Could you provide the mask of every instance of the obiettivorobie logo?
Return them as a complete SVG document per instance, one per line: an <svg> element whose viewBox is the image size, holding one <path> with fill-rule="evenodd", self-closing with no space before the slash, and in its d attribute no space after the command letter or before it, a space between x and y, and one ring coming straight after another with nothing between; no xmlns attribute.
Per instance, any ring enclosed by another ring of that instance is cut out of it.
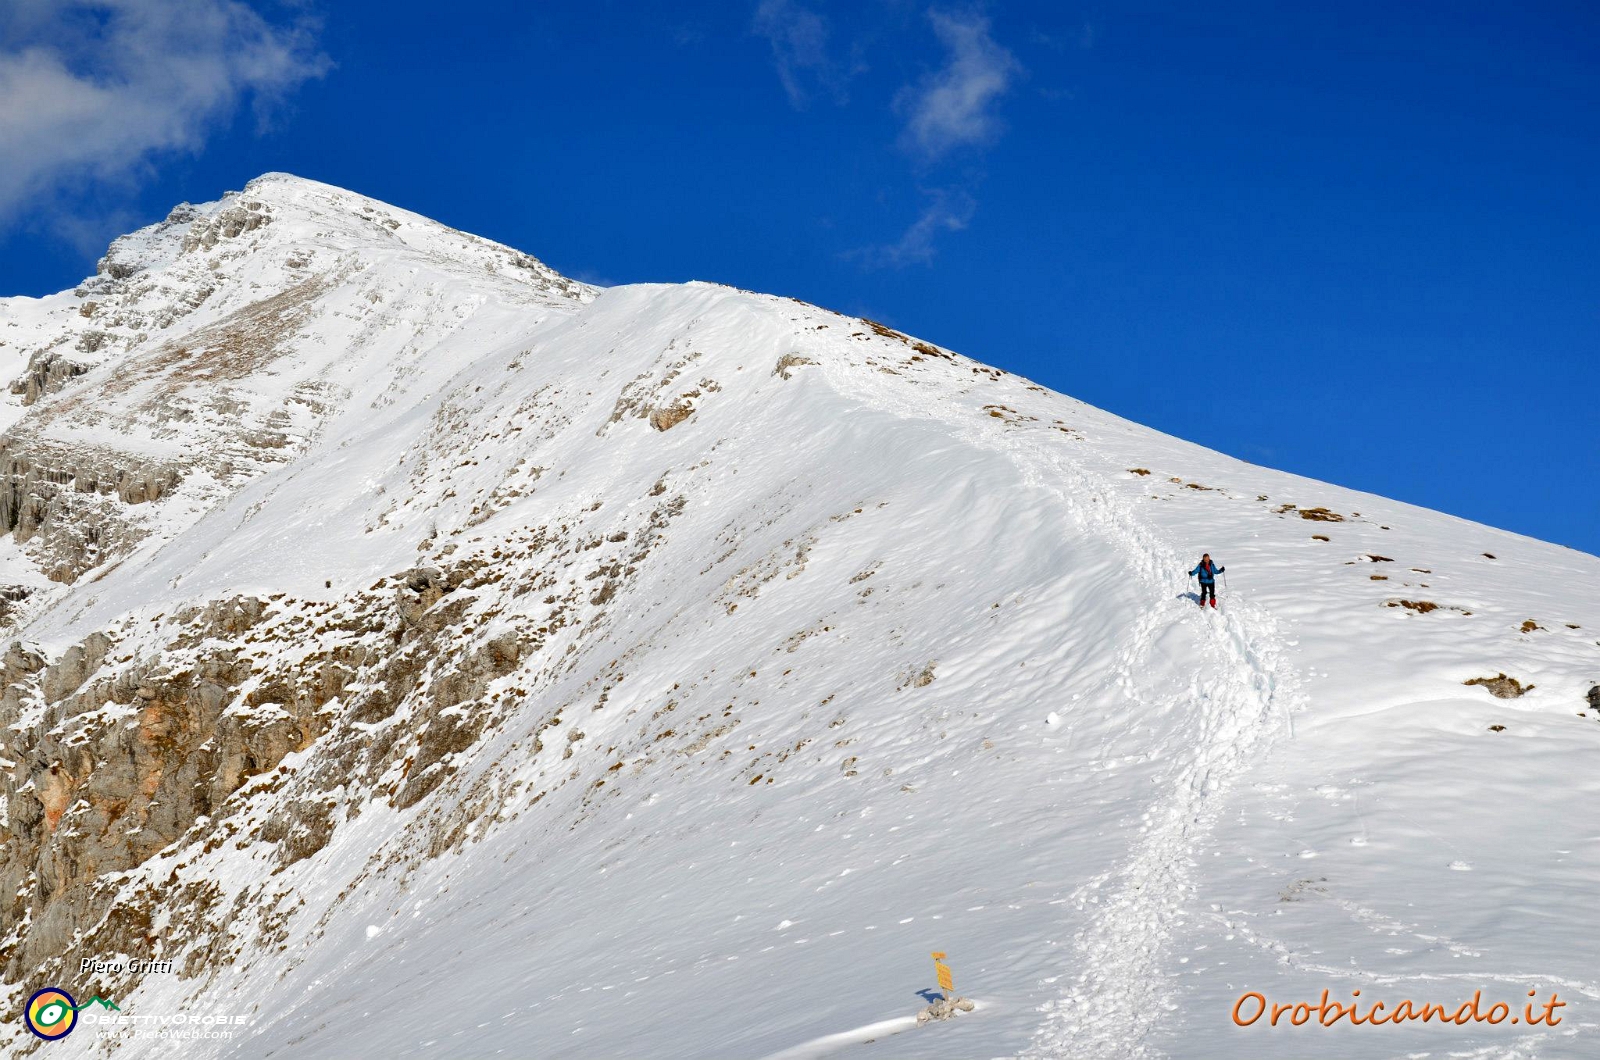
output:
<svg viewBox="0 0 1600 1060"><path fill-rule="evenodd" d="M96 1003L109 1010L121 1011L115 1003L98 995L81 1005L77 1004L71 995L60 988L46 987L34 993L29 999L25 1008L25 1020L30 1031L39 1038L49 1041L58 1040L67 1036L76 1026L78 1012Z"/></svg>

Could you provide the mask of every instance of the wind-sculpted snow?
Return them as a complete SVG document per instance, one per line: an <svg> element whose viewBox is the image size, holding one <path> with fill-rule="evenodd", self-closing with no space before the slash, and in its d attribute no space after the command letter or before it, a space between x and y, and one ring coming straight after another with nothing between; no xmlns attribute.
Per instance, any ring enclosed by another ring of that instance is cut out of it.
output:
<svg viewBox="0 0 1600 1060"><path fill-rule="evenodd" d="M45 984L114 1000L125 1014L227 1013L233 1037L187 1042L195 1056L922 1057L1582 1056L1593 1047L1597 932L1589 898L1600 862L1586 813L1600 717L1585 695L1600 679L1600 560L1407 506L1244 464L1166 437L871 321L710 284L583 288L520 254L336 189L276 175L119 242L83 294L0 302L0 359L20 381L5 412L16 532L0 538L0 619L14 622L0 709L5 806L0 955L12 1008ZM1315 1004L1323 991L1448 1005L1562 996L1560 1025L1238 1026L1240 997ZM917 1026L934 983L929 952L942 951L973 1011ZM1228 568L1219 612L1197 608L1183 574L1207 550ZM107 1056L86 1026L51 1051ZM117 1056L168 1056L171 1042L128 1038ZM139 495L134 468L168 471ZM172 961L170 973L130 969L131 960Z"/></svg>

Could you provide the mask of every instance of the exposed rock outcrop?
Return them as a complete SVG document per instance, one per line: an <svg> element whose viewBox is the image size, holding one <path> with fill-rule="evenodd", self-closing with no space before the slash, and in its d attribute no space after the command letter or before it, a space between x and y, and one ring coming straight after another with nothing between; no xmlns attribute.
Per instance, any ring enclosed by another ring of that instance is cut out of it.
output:
<svg viewBox="0 0 1600 1060"><path fill-rule="evenodd" d="M191 950L186 966L195 975L227 948L226 921L246 910L216 908L222 893L214 887L180 888L171 894L122 889L115 877L178 845L267 844L279 870L317 854L344 820L377 793L399 809L416 805L454 774L453 758L474 745L510 701L484 702L489 683L512 672L539 643L536 629L472 638L468 588L482 579L480 559L445 568L425 567L405 572L347 600L312 611L312 602L236 596L181 610L155 652L118 654L119 631L92 634L53 659L15 642L0 659L0 758L12 766L0 774L0 896L0 966L9 980L77 966L78 958L108 953L109 938L126 938L129 951L165 955ZM287 788L268 815L240 818L254 798ZM315 744L318 753L290 770L284 761ZM129 985L112 977L94 987L108 993ZM405 711L405 725L371 729ZM288 643L316 645L305 653L283 651ZM256 933L255 943L275 938L269 924ZM158 910L181 929L156 927Z"/></svg>
<svg viewBox="0 0 1600 1060"><path fill-rule="evenodd" d="M259 201L246 201L224 210L213 217L203 217L193 221L182 243L184 252L209 249L216 246L219 240L232 239L265 226L271 219L268 207Z"/></svg>
<svg viewBox="0 0 1600 1060"><path fill-rule="evenodd" d="M32 590L26 586L12 585L0 585L0 627L11 621L16 605L24 601L32 594Z"/></svg>
<svg viewBox="0 0 1600 1060"><path fill-rule="evenodd" d="M152 462L136 463L123 454L84 446L71 450L46 442L28 441L12 436L0 439L0 533L12 532L19 544L43 535L34 553L47 577L59 582L73 582L87 570L130 549L141 537L118 508L157 500L177 487L182 477L177 468Z"/></svg>
<svg viewBox="0 0 1600 1060"><path fill-rule="evenodd" d="M13 984L66 975L84 992L117 996L135 984L126 973L77 976L80 959L119 952L173 960L182 976L212 975L245 947L274 947L284 939L296 904L291 889L274 878L322 852L346 822L375 804L415 813L406 857L423 860L460 847L498 815L502 802L493 773L457 781L460 766L492 729L519 711L539 708L527 689L562 666L567 654L545 654L547 638L566 630L570 646L605 639L604 606L589 602L589 582L604 576L624 592L685 501L656 492L628 526L601 535L574 524L549 524L467 553L452 545L426 556L424 563L332 600L236 596L183 606L170 615L129 617L116 627L92 634L53 657L14 642L0 660L0 976ZM203 872L184 878L182 868L226 846L272 866L266 878L226 886ZM531 750L562 762L582 732ZM576 689L600 711L611 686ZM577 775L558 765L553 786ZM569 701L548 708L549 728Z"/></svg>
<svg viewBox="0 0 1600 1060"><path fill-rule="evenodd" d="M953 1018L959 1013L975 1011L976 1004L971 999L958 997L939 997L916 1014L916 1021L919 1026L932 1021L941 1021Z"/></svg>
<svg viewBox="0 0 1600 1060"><path fill-rule="evenodd" d="M1470 686L1482 686L1497 698L1506 699L1519 697L1534 688L1533 684L1524 685L1516 678L1507 676L1503 671L1492 677L1478 677L1465 680L1463 684Z"/></svg>
<svg viewBox="0 0 1600 1060"><path fill-rule="evenodd" d="M42 397L59 389L69 381L87 372L89 368L67 358L52 350L36 352L30 360L27 370L10 385L10 392L21 396L25 406L34 404ZM96 342L95 349L99 348L100 343Z"/></svg>

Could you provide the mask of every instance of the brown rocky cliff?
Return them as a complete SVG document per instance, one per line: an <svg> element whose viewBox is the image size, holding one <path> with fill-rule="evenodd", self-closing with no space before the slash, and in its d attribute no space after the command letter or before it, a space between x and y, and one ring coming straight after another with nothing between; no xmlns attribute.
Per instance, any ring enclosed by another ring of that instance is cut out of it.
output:
<svg viewBox="0 0 1600 1060"><path fill-rule="evenodd" d="M402 808L417 804L453 773L451 758L470 747L499 714L487 709L455 709L480 697L490 681L515 669L528 649L515 633L488 637L474 649L463 633L472 601L470 568L410 570L351 600L317 610L312 602L234 597L180 614L158 650L139 658L118 651L125 630L94 634L52 660L15 643L0 661L0 758L11 764L0 776L5 804L0 840L0 970L11 983L71 974L79 959L121 952L179 961L186 975L212 971L230 954L227 926L253 912L248 904L222 909L220 888L193 884L167 889L125 886L116 876L178 848L210 849L227 841L267 846L280 869L319 852L342 819L375 794ZM238 814L256 794L273 797L275 810L246 831ZM277 913L265 918L253 939L261 945L282 933ZM410 716L375 740L368 727L403 710ZM76 987L111 994L130 985L113 977ZM315 745L319 751L289 772L284 760ZM401 780L379 790L379 779L398 770ZM282 651L287 643L317 646L304 653ZM339 790L356 805L335 812ZM158 919L183 926L181 933L153 926Z"/></svg>

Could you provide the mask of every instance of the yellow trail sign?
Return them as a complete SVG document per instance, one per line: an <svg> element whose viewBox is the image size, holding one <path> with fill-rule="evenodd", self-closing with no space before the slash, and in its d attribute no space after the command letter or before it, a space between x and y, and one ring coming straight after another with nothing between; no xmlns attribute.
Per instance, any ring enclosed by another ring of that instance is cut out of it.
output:
<svg viewBox="0 0 1600 1060"><path fill-rule="evenodd" d="M931 954L935 964L937 982L941 989L947 991L947 996L953 993L953 978L950 968L941 961L947 954L942 951L938 951Z"/></svg>

